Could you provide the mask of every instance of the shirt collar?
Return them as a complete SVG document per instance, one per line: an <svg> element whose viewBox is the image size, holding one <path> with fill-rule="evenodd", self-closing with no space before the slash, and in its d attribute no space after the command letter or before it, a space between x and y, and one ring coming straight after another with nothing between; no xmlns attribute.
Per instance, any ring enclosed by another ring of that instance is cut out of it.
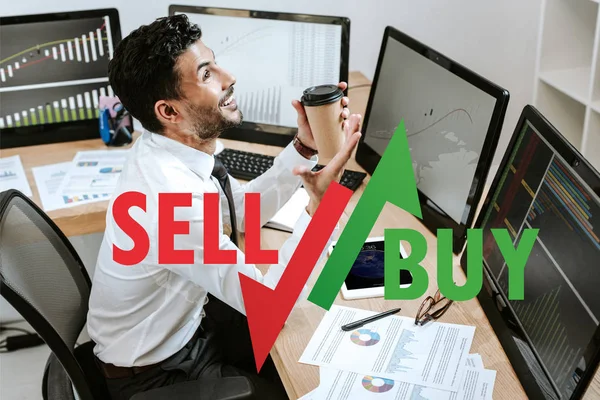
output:
<svg viewBox="0 0 600 400"><path fill-rule="evenodd" d="M210 179L214 166L215 160L213 156L201 151L195 149L177 141L166 137L162 135L144 131L143 138L166 150L182 162L191 170L205 180Z"/></svg>

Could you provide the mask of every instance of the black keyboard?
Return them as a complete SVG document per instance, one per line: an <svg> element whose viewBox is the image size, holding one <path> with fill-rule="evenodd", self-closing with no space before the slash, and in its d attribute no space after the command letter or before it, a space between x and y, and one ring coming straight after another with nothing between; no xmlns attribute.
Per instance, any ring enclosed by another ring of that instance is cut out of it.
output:
<svg viewBox="0 0 600 400"><path fill-rule="evenodd" d="M225 149L217 156L228 170L229 174L235 178L249 181L259 176L265 172L273 165L274 157L260 154L230 149ZM359 187L366 175L367 174L357 171L345 170L340 183L344 186L354 191ZM323 168L323 165L318 165L312 170L317 171Z"/></svg>

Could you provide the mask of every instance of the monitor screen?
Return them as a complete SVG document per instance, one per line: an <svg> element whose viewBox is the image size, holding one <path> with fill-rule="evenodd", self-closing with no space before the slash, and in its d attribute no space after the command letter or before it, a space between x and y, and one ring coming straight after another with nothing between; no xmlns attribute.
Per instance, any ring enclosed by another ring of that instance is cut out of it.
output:
<svg viewBox="0 0 600 400"><path fill-rule="evenodd" d="M469 213L467 202L476 169L496 103L495 98L396 40L389 40L380 71L379 82L375 90L368 128L365 133L365 143L382 156L401 119L404 119L418 189L457 223L465 222Z"/></svg>
<svg viewBox="0 0 600 400"><path fill-rule="evenodd" d="M504 90L417 41L388 26L381 50L363 129L363 136L356 156L360 164L372 173L400 122L404 120L417 188L420 196L424 224L435 232L441 228L451 228L455 237L455 253L460 252L465 229L469 227L474 218L474 213L498 139L508 100L508 93Z"/></svg>
<svg viewBox="0 0 600 400"><path fill-rule="evenodd" d="M238 106L242 112L246 126L259 131L289 136L295 133L297 126L297 114L291 104L293 99L300 99L304 90L310 86L324 84L336 84L341 80L347 79L347 53L343 52L346 32L342 18L311 16L213 8L171 6L171 14L186 14L191 22L198 24L202 31L202 41L214 52L217 63L236 77L235 95Z"/></svg>
<svg viewBox="0 0 600 400"><path fill-rule="evenodd" d="M483 256L487 274L497 283L496 288L508 303L509 319L521 327L522 335L514 335L515 351L520 352L544 395L548 399L571 398L584 373L589 372L593 357L599 346L594 344L600 318L600 299L597 294L600 283L600 177L567 143L564 139L531 108L521 120L486 202L477 226L483 228L484 237ZM490 230L507 229L517 247L524 229L540 229L525 268L524 301L508 301L508 268Z"/></svg>
<svg viewBox="0 0 600 400"><path fill-rule="evenodd" d="M51 125L93 121L97 137L98 104L100 96L113 95L108 81L107 68L116 44L120 38L119 22L115 10L96 10L84 12L3 18L0 27L0 127L3 133L21 133L27 138L28 128L42 128Z"/></svg>

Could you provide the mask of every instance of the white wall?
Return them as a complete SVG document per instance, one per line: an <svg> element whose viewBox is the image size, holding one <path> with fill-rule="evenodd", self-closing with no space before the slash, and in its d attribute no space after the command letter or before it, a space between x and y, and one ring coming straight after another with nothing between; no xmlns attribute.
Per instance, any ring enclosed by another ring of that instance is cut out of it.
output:
<svg viewBox="0 0 600 400"><path fill-rule="evenodd" d="M348 16L351 20L351 44L350 69L361 71L371 79L373 75L385 25L391 25L427 44L509 90L511 98L495 164L499 161L523 107L532 102L536 46L542 0L344 0L307 0L296 2L285 0L209 0L205 2L181 0L155 0L151 2L139 0L65 0L58 2L43 0L6 1L0 2L0 16L97 8L116 7L120 13L123 36L139 26L167 14L169 3L226 7L273 11L309 13Z"/></svg>

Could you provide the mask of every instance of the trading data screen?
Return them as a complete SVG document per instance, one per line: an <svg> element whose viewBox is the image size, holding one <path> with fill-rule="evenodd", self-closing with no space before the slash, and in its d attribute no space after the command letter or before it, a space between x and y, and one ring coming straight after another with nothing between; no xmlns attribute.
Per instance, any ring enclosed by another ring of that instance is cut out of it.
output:
<svg viewBox="0 0 600 400"><path fill-rule="evenodd" d="M217 63L236 77L235 98L246 122L297 128L297 115L291 104L292 100L301 98L303 90L313 85L328 84L337 84L340 78L342 27L338 25L253 18L225 16L191 13L185 13L191 21L199 25L202 30L202 40L214 52Z"/></svg>
<svg viewBox="0 0 600 400"><path fill-rule="evenodd" d="M508 293L508 269L490 229L507 229L517 247L524 229L540 229L525 268L525 299L521 301L510 301L510 306L530 340L530 347L517 338L517 345L527 360L532 347L546 369L548 398L559 398L550 393L557 392L568 399L589 361L588 347L599 324L600 312L600 299L597 292L600 287L600 199L527 120L512 151L506 168L502 173L499 185L493 196L482 226L484 230L484 261L504 292ZM536 374L533 361L530 366Z"/></svg>
<svg viewBox="0 0 600 400"><path fill-rule="evenodd" d="M97 118L99 96L113 94L108 82L107 71L108 63L113 53L113 38L109 16L102 17L15 24L5 24L0 27L0 128L7 128L92 119Z"/></svg>
<svg viewBox="0 0 600 400"><path fill-rule="evenodd" d="M470 210L467 202L473 183L476 170L496 104L495 98L396 40L389 38L387 43L373 100L364 142L376 152L382 155L399 123L404 119L418 189L424 194L440 209L458 223L466 223Z"/></svg>

